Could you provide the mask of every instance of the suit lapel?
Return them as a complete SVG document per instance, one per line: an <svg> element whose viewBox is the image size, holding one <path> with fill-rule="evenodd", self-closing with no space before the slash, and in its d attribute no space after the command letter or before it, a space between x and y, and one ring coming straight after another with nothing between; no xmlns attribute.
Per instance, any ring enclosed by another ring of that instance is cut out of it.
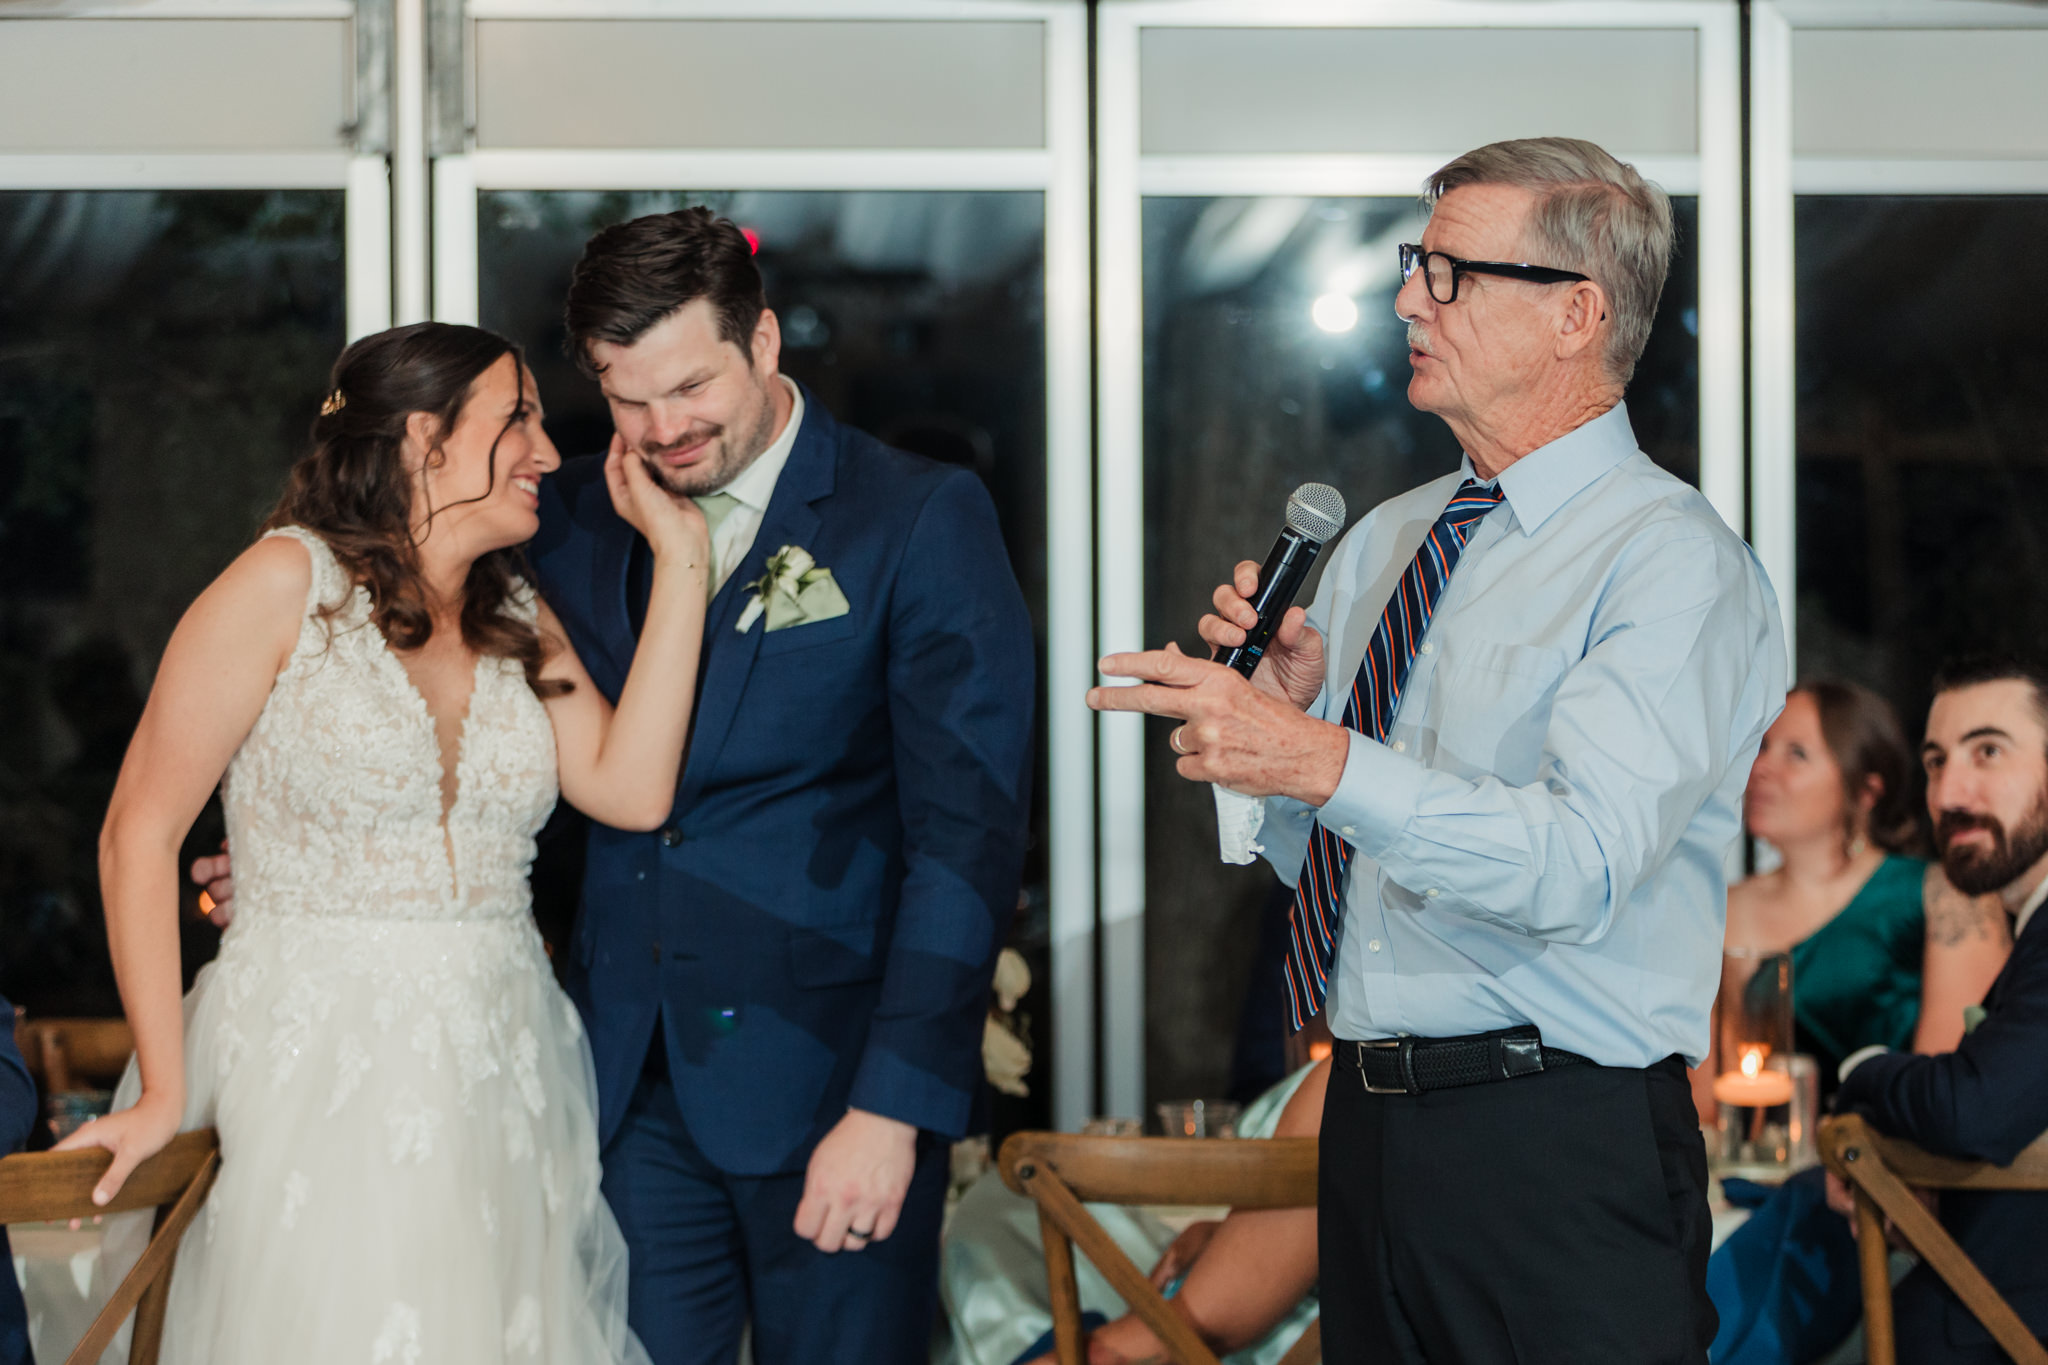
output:
<svg viewBox="0 0 2048 1365"><path fill-rule="evenodd" d="M812 548L821 519L813 504L832 493L837 455L836 424L815 397L806 390L804 419L751 548L712 601L707 617L703 667L686 764L676 804L685 808L701 790L715 764L734 719L762 639L767 633L765 621L758 621L743 635L736 625L752 595L749 585L764 575L767 559L786 545Z"/></svg>
<svg viewBox="0 0 2048 1365"><path fill-rule="evenodd" d="M602 691L607 680L612 700L616 703L638 644L628 603L630 555L639 535L624 519L612 515L601 519L592 554L591 598L594 624L607 658L611 661L611 678L598 681ZM606 496L603 485L599 484L599 496Z"/></svg>

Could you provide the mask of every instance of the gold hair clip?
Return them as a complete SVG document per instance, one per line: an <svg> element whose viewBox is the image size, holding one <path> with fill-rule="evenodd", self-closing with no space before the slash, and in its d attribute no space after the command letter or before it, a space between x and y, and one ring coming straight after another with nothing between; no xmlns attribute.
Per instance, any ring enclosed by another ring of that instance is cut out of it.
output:
<svg viewBox="0 0 2048 1365"><path fill-rule="evenodd" d="M321 416L331 416L345 408L346 401L345 396L340 389L336 389L326 397L321 406L320 411Z"/></svg>

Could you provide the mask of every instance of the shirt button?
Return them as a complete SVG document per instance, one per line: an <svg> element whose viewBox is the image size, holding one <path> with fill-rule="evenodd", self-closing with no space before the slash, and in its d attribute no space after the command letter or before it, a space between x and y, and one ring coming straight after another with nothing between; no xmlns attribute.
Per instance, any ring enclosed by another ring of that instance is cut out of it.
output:
<svg viewBox="0 0 2048 1365"><path fill-rule="evenodd" d="M1405 752L1406 746L1404 741L1396 740L1391 747L1395 752L1400 753Z"/></svg>
<svg viewBox="0 0 2048 1365"><path fill-rule="evenodd" d="M1370 951L1374 953L1380 953L1382 946L1381 941L1377 939L1369 940L1368 946Z"/></svg>
<svg viewBox="0 0 2048 1365"><path fill-rule="evenodd" d="M1427 889L1425 893L1426 897L1431 898L1436 898L1440 896L1440 889L1432 887Z"/></svg>
<svg viewBox="0 0 2048 1365"><path fill-rule="evenodd" d="M1341 834L1347 837L1351 837L1356 835L1356 827L1351 825L1345 825L1340 830Z"/></svg>
<svg viewBox="0 0 2048 1365"><path fill-rule="evenodd" d="M1433 643L1425 641L1420 647L1420 653L1426 655L1433 653Z"/></svg>
<svg viewBox="0 0 2048 1365"><path fill-rule="evenodd" d="M683 837L679 829L672 827L661 829L659 837L663 846L670 848L676 848L683 841Z"/></svg>

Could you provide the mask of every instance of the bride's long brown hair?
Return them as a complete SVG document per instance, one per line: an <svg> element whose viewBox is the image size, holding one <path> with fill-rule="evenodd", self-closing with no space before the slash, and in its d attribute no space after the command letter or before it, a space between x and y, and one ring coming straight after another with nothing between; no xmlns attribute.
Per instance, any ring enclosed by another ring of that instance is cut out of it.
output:
<svg viewBox="0 0 2048 1365"><path fill-rule="evenodd" d="M409 414L427 412L443 436L453 430L476 380L507 354L524 368L519 348L492 332L469 326L425 321L376 333L349 344L332 367L326 401L311 428L311 449L293 465L286 487L264 530L297 525L321 535L353 582L369 590L373 622L395 650L415 650L428 642L434 629L413 531L413 484L401 455ZM539 674L548 654L538 630L509 609L517 587L527 577L523 551L508 546L479 556L468 571L459 618L462 639L474 652L517 660L536 693L546 696L568 690L565 682L542 683ZM492 486L474 502L494 491L496 441L491 460ZM345 603L329 603L322 613L331 618ZM428 509L430 520L446 507Z"/></svg>

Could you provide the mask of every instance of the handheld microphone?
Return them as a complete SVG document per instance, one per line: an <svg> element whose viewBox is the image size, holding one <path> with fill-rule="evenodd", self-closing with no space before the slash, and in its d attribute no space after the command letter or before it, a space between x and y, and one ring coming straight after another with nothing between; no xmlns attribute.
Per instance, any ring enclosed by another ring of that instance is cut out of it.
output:
<svg viewBox="0 0 2048 1365"><path fill-rule="evenodd" d="M1250 678L1314 563L1322 545L1342 532L1346 515L1345 500L1336 489L1322 483L1304 483L1287 500L1284 528L1260 571L1258 588L1251 602L1259 617L1242 645L1220 652L1217 660Z"/></svg>

